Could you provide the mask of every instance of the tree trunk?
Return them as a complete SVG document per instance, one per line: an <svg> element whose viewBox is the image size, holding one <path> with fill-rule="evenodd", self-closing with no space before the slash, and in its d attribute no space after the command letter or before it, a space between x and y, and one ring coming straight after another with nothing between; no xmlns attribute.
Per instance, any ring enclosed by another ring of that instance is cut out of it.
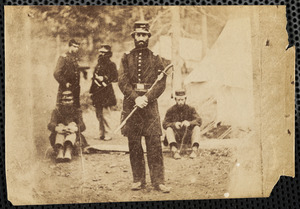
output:
<svg viewBox="0 0 300 209"><path fill-rule="evenodd" d="M143 21L144 21L144 15L142 7L140 7L139 10L140 16L140 20Z"/></svg>
<svg viewBox="0 0 300 209"><path fill-rule="evenodd" d="M94 48L93 35L90 34L88 37L88 48L89 52L93 51Z"/></svg>
<svg viewBox="0 0 300 209"><path fill-rule="evenodd" d="M174 7L171 9L172 15L172 62L174 66L173 92L174 94L174 91L182 88L182 75L180 63L179 47L180 47L179 43L180 39L180 8L178 7Z"/></svg>
<svg viewBox="0 0 300 209"><path fill-rule="evenodd" d="M56 58L58 58L59 57L61 52L60 51L61 42L60 44L61 40L60 42L60 37L59 32L56 36Z"/></svg>

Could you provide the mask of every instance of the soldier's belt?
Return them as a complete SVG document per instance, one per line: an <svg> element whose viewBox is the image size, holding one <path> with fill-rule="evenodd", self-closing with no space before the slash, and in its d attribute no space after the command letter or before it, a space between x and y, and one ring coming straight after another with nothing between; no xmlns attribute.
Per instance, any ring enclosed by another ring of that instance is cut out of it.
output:
<svg viewBox="0 0 300 209"><path fill-rule="evenodd" d="M143 93L147 92L147 90L151 88L151 84L149 83L134 83L134 90L137 92Z"/></svg>

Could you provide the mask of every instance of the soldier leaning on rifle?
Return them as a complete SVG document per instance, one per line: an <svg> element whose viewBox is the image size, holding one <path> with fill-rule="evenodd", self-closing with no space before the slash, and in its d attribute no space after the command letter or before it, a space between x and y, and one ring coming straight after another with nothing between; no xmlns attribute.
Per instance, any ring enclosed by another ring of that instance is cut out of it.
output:
<svg viewBox="0 0 300 209"><path fill-rule="evenodd" d="M141 137L144 135L146 144L148 164L150 173L151 181L154 188L163 192L170 192L170 189L164 185L164 168L161 142L160 137L162 133L158 107L157 98L164 92L166 84L166 76L158 82L151 91L147 91L155 81L164 68L162 61L158 55L154 55L152 51L147 48L149 39L151 35L149 31L149 24L146 22L136 22L134 25L134 30L130 35L134 38L135 48L128 53L125 53L122 58L119 73L119 85L120 89L124 95L123 106L123 110L121 120L125 119L136 105L138 108L130 118L122 129L122 134L128 137L128 141L130 156L130 160L133 176L132 190L139 190L145 187L146 182L145 175L145 165L143 149L141 143Z"/></svg>
<svg viewBox="0 0 300 209"><path fill-rule="evenodd" d="M69 91L62 92L61 101L59 105L53 110L50 123L48 125L48 129L52 132L49 138L51 146L52 146L57 154L56 158L57 162L68 161L72 160L72 154L74 150L75 146L82 146L83 148L88 146L85 137L81 134L86 128L82 118L82 113L80 109L74 106L72 93L73 92Z"/></svg>
<svg viewBox="0 0 300 209"><path fill-rule="evenodd" d="M92 84L90 90L91 98L96 109L96 115L99 122L100 140L111 140L111 136L107 135L110 129L109 119L110 115L110 107L116 105L116 99L112 84L112 82L117 82L118 74L115 63L110 60L110 58L112 55L111 46L106 44L102 44L99 50L100 53L98 57L98 62L95 68L92 80Z"/></svg>
<svg viewBox="0 0 300 209"><path fill-rule="evenodd" d="M78 60L77 56L80 44L73 39L69 41L69 47L68 52L67 52L59 57L55 70L54 75L55 79L58 81L59 85L58 93L57 98L57 105L59 102L61 97L61 93L66 90L71 90L73 94L74 98L74 102L75 106L79 108L80 106L80 71L83 70L90 68L88 67L80 67L78 64Z"/></svg>
<svg viewBox="0 0 300 209"><path fill-rule="evenodd" d="M175 92L175 98L176 104L169 109L167 111L165 118L163 122L163 128L166 129L166 139L168 143L175 159L180 159L181 157L178 149L182 147L182 144L192 145L192 153L190 154L190 158L196 158L199 145L200 128L202 121L198 114L194 108L186 104L186 95L184 90L179 90Z"/></svg>

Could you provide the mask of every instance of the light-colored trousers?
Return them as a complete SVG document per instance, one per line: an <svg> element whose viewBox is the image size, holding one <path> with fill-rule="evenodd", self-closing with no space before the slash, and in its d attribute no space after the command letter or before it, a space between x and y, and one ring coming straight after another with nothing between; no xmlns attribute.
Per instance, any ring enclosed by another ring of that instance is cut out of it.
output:
<svg viewBox="0 0 300 209"><path fill-rule="evenodd" d="M110 133L111 131L110 122L111 116L111 112L110 107L104 108L106 107L97 107L96 110L96 116L99 122L99 127L100 135L101 137L105 137L105 135Z"/></svg>
<svg viewBox="0 0 300 209"><path fill-rule="evenodd" d="M191 145L193 146L197 144L199 145L200 137L200 127L198 126L196 126L192 128L194 129L188 131L186 137L191 137ZM166 138L168 142L168 144L174 143L178 143L178 140L176 140L176 138L174 130L170 127L169 126L166 130ZM186 141L184 142L190 141L186 138L182 140ZM189 131L191 132L190 134ZM178 135L177 138L178 139Z"/></svg>
<svg viewBox="0 0 300 209"><path fill-rule="evenodd" d="M67 134L63 134L57 133L56 136L55 144L57 145L61 145L63 146L65 142L69 141L70 143L71 141L72 145L74 145L76 140L76 133L69 134L65 135Z"/></svg>

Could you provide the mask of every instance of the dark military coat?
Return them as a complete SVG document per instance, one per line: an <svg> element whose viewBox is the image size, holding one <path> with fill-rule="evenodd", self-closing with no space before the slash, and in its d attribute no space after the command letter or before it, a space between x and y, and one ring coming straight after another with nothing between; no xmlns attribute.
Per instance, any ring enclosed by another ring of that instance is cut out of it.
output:
<svg viewBox="0 0 300 209"><path fill-rule="evenodd" d="M76 133L77 135L77 140L79 140L79 131L80 131L81 136L82 138L81 139L83 143L82 145L85 146L87 146L87 144L86 140L82 134L81 133L82 132L86 129L86 127L83 121L82 115L82 111L79 109L72 107L70 107L71 109L68 113L64 112L64 110L59 107L57 108L55 108L52 112L50 123L48 124L48 128L51 132L50 138L50 142L51 146L54 146L55 144L55 140L56 134L55 127L60 123L67 125L72 122L74 122L76 123L79 130L78 132Z"/></svg>
<svg viewBox="0 0 300 209"><path fill-rule="evenodd" d="M116 99L112 84L112 82L117 82L118 76L118 74L115 63L108 59L104 59L106 60L99 61L95 68L92 80L92 84L90 90L91 95L92 93L91 99L92 97L93 104L96 108L113 106L116 105ZM105 77L104 78L103 82L97 81L95 80L96 75Z"/></svg>
<svg viewBox="0 0 300 209"><path fill-rule="evenodd" d="M186 138L188 139L187 142L188 143L190 139L192 133L192 129L196 126L201 126L202 122L201 118L200 117L194 108L186 104L184 106L180 107L176 104L175 105L168 109L163 122L163 128L166 129L170 127L174 130L176 139L177 141L181 141L185 131L185 126L180 129L176 129L175 127L175 123L178 122L182 122L186 120L190 122L190 126L188 128Z"/></svg>
<svg viewBox="0 0 300 209"><path fill-rule="evenodd" d="M154 135L162 135L157 99L165 90L166 82L166 76L156 84L152 90L146 93L141 89L150 87L155 81L164 68L161 58L157 55L154 55L152 51L147 48L141 49L134 49L129 53L125 53L122 58L120 66L118 83L121 91L124 95L123 106L123 110L121 116L121 121L123 121L132 110L135 104L135 99L139 96L145 95L148 99L148 105L142 109L138 108L138 109L127 122L125 126L122 129L122 134L126 136L133 135L147 136Z"/></svg>
<svg viewBox="0 0 300 209"><path fill-rule="evenodd" d="M76 56L72 55L71 53L67 52L59 57L54 73L54 76L56 80L57 80L59 84L57 100L57 103L60 103L61 95L63 91L67 90L66 86L67 82L71 84L71 88L68 90L71 90L73 94L74 100L74 104L78 107L80 107L80 72L79 67Z"/></svg>

